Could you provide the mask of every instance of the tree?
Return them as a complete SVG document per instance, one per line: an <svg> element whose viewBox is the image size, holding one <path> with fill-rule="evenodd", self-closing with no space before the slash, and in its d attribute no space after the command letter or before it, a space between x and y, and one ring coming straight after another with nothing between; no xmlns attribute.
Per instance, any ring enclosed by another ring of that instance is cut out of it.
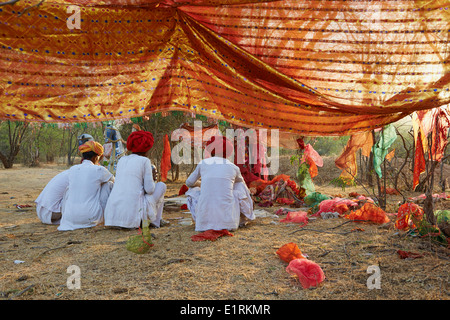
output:
<svg viewBox="0 0 450 320"><path fill-rule="evenodd" d="M29 126L29 122L22 122L18 121L14 122L8 120L6 121L0 122L0 128L6 123L7 141L0 141L0 159L6 169L13 167L15 157L16 157L20 150L20 147Z"/></svg>

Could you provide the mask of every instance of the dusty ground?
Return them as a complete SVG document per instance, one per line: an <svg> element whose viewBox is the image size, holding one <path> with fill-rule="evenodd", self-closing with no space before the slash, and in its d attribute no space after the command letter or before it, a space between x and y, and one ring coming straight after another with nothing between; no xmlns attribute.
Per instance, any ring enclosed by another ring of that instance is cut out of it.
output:
<svg viewBox="0 0 450 320"><path fill-rule="evenodd" d="M64 232L57 231L56 226L42 224L37 218L33 202L47 182L65 167L47 164L39 168L27 168L17 165L11 170L0 169L0 299L29 300L140 300L146 299L163 300L351 300L450 300L449 275L449 249L431 243L425 239L414 238L389 227L357 222L344 223L343 218L310 220L305 229L300 231L298 225L281 223L278 216L259 217L247 226L234 232L232 237L223 237L215 241L193 242L190 237L195 234L194 226L180 223L190 219L190 214L173 207L164 210L164 217L171 225L152 230L155 245L149 253L138 255L126 250L125 243L129 236L137 234L136 230L117 230L101 227ZM277 249L288 242L295 242L304 254L321 266L327 279L317 288L303 290L297 278L286 273L286 264L275 253ZM68 267L73 265L80 267L81 289L70 289L67 284ZM381 274L381 289L368 289L367 281L371 274L366 271L372 265L379 266ZM345 190L317 185L317 191L327 194L340 194L344 196L353 191L364 193L362 189L354 187ZM423 258L409 260L398 258L397 249L424 254ZM166 197L175 196L181 184L170 183ZM400 198L389 195L390 208L395 208ZM450 207L448 200L436 204L440 208ZM32 205L20 209L15 205ZM280 207L264 209L271 212Z"/></svg>

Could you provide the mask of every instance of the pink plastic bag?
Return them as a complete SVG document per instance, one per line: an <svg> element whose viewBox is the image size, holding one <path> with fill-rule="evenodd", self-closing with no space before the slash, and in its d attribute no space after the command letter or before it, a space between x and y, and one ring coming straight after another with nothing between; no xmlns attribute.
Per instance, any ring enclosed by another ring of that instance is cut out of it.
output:
<svg viewBox="0 0 450 320"><path fill-rule="evenodd" d="M315 214L314 212L313 216L319 216L323 212L339 212L337 213L342 214L346 211L353 208L358 206L357 202L354 201L349 199L341 198L337 197L332 199L327 200L323 200L319 205L319 209Z"/></svg>
<svg viewBox="0 0 450 320"><path fill-rule="evenodd" d="M303 226L307 224L308 222L307 212L301 211L292 211L287 214L286 218L280 220L280 222L291 223L299 223L303 224Z"/></svg>
<svg viewBox="0 0 450 320"><path fill-rule="evenodd" d="M310 260L306 259L293 259L289 264L286 269L289 274L293 274L297 275L300 282L303 288L307 289L311 287L315 287L319 285L325 278L324 272L318 264Z"/></svg>

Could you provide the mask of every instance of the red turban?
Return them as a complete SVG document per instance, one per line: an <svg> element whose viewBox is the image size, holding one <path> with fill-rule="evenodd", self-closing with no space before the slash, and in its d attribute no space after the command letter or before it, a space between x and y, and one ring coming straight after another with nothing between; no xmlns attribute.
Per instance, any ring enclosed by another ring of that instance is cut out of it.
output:
<svg viewBox="0 0 450 320"><path fill-rule="evenodd" d="M152 148L154 141L153 135L149 132L140 130L142 131L136 131L131 133L128 138L127 141L127 149L133 153L137 153L146 152Z"/></svg>
<svg viewBox="0 0 450 320"><path fill-rule="evenodd" d="M206 147L207 151L210 152L211 156L216 156L226 158L232 154L234 146L232 142L225 137L221 136L217 135L219 136L212 136L210 140L207 142ZM227 156L222 156L225 154Z"/></svg>

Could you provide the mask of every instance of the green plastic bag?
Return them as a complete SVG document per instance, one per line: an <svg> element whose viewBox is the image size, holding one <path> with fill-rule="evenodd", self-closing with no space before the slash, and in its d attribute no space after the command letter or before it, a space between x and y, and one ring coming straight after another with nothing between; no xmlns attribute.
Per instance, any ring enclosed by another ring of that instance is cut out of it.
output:
<svg viewBox="0 0 450 320"><path fill-rule="evenodd" d="M318 192L313 192L305 197L304 200L304 201L308 206L313 207L321 203L322 201L330 199L330 197L325 195Z"/></svg>
<svg viewBox="0 0 450 320"><path fill-rule="evenodd" d="M148 220L144 220L142 224L142 229L140 233L140 234L132 236L127 240L126 245L127 250L128 250L137 254L143 254L149 251L152 246L154 245L152 242L152 236L151 236L149 227L150 221Z"/></svg>

